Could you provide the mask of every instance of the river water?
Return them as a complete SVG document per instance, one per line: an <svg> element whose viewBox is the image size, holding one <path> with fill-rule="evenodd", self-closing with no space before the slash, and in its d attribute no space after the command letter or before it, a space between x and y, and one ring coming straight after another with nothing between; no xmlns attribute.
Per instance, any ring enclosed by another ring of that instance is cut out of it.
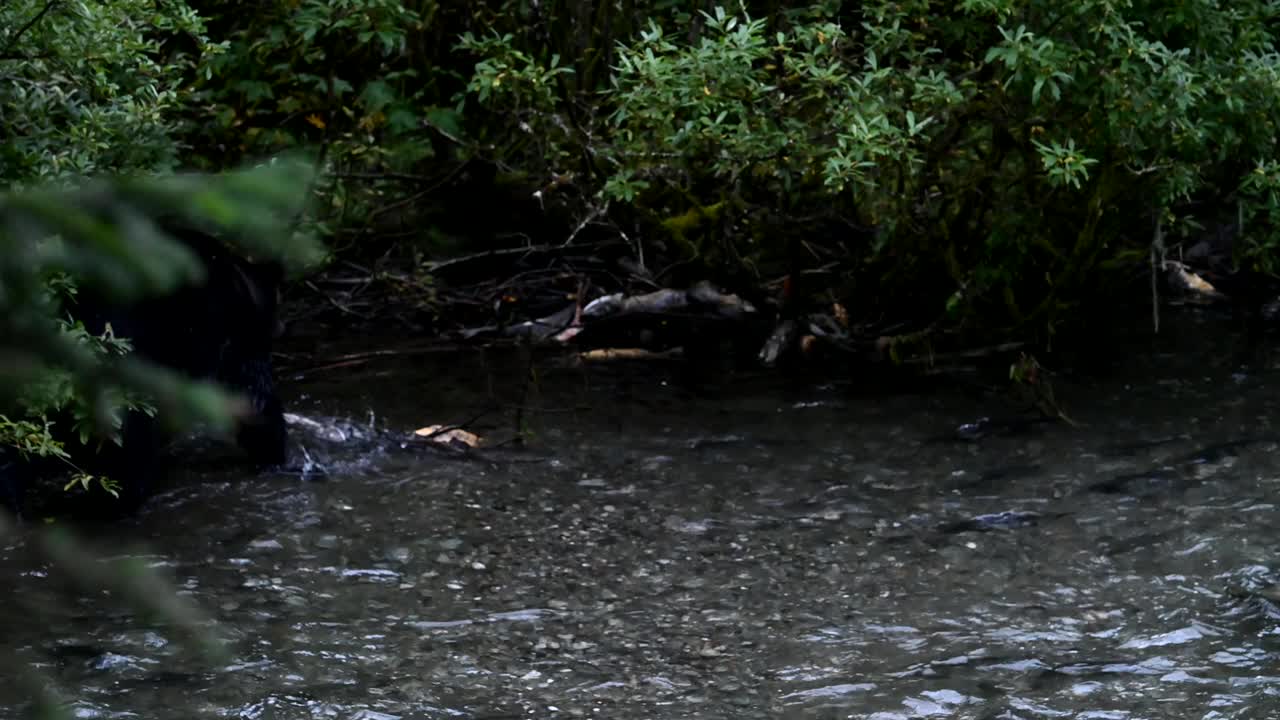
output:
<svg viewBox="0 0 1280 720"><path fill-rule="evenodd" d="M317 424L295 426L296 454L309 472L251 476L190 450L171 486L136 519L92 536L95 554L143 558L204 612L229 653L214 665L186 651L176 630L97 590L72 590L26 530L4 541L0 571L23 610L0 621L0 652L36 667L59 687L78 717L414 720L432 718L1073 718L1099 720L1268 717L1280 711L1280 593L1271 588L1280 576L1280 409L1273 371L1239 372L1195 323L1165 335L1151 352L1117 351L1106 372L1058 378L1058 394L1079 426L1040 425L966 442L954 430L983 416L1011 417L1012 409L996 395L948 389L888 396L854 383L745 378L691 390L659 367L559 368L541 359L529 390L521 360L401 351L293 373L286 381L292 411ZM520 402L527 447L500 446L469 459L416 447L405 440L415 427L474 419L471 429L495 444L512 437ZM0 718L24 717L20 686L0 683ZM314 350L330 360L353 349L337 344Z"/></svg>

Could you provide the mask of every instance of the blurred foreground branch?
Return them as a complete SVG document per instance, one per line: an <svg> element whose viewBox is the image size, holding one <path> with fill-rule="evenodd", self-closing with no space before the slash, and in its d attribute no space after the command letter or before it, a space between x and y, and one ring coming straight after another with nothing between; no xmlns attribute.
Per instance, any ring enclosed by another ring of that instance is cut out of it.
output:
<svg viewBox="0 0 1280 720"><path fill-rule="evenodd" d="M293 233L290 224L306 204L312 167L299 161L282 161L218 176L197 174L97 180L72 190L42 189L0 196L0 409L14 392L53 367L70 371L87 398L103 397L107 388L118 387L153 397L160 414L177 427L201 421L224 429L229 421L227 397L211 384L185 382L175 374L128 357L104 364L89 348L57 330L53 320L58 306L47 290L51 277L70 276L75 286L124 304L170 292L185 283L202 280L204 270L195 254L160 230L161 219L220 233L245 253L280 261L289 271L297 272L316 264L323 255L314 239Z"/></svg>
<svg viewBox="0 0 1280 720"><path fill-rule="evenodd" d="M65 293L88 291L122 304L169 293L183 284L202 279L206 270L194 253L160 229L178 224L219 234L244 253L278 261L291 273L307 269L323 257L314 240L294 232L291 225L307 206L312 168L304 162L282 161L227 174L101 179L70 190L52 187L0 195L0 416L20 417L24 410L17 400L23 389L57 371L69 374L81 394L109 412L109 395L118 389L148 395L168 424L180 427L199 422L226 429L232 421L231 397L212 383L196 383L127 355L106 361L83 338L59 329L56 287ZM26 545L87 591L107 590L143 618L161 622L185 638L206 662L224 660L225 649L213 634L206 618L176 593L173 584L136 559L104 561L59 526L39 526L22 533L0 513L0 544ZM21 685L31 700L30 715L43 718L71 717L68 700L39 669L5 657L0 673ZM24 607L22 597L10 597L11 604L25 614L39 616L42 607Z"/></svg>

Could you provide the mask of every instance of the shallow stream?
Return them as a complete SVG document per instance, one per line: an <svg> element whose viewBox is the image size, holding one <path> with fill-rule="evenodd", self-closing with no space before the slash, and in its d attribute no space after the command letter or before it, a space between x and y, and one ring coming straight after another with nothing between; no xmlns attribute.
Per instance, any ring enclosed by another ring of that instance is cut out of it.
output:
<svg viewBox="0 0 1280 720"><path fill-rule="evenodd" d="M78 717L418 720L430 718L1072 718L1095 720L1270 717L1280 712L1280 591L1280 402L1274 372L1239 373L1191 327L1144 355L1120 356L1103 378L1060 378L1058 394L1080 426L1046 425L961 440L955 429L1009 411L986 395L949 390L883 397L846 383L743 379L693 391L655 368L561 369L541 367L532 392L522 390L523 365L481 356L402 352L285 380L293 412L315 423L295 427L296 455L309 472L248 476L192 454L173 483L142 515L94 541L103 555L137 550L212 617L232 659L213 668L183 651L179 636L101 593L71 591L22 533L0 548L0 573L29 612L0 620L0 651L37 666L73 700ZM472 419L496 400L471 429L496 442L512 436L517 402L531 442L464 459L406 444L414 427ZM23 717L24 700L13 682L0 684L0 718ZM336 344L316 354L334 358L354 349Z"/></svg>

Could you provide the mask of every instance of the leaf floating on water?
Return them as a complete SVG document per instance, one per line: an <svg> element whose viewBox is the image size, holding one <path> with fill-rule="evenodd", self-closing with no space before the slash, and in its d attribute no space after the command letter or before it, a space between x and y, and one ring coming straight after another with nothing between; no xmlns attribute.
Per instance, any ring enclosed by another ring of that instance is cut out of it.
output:
<svg viewBox="0 0 1280 720"><path fill-rule="evenodd" d="M641 348L600 348L579 353L579 358L584 361L643 360L664 359L676 356L677 351L652 351Z"/></svg>
<svg viewBox="0 0 1280 720"><path fill-rule="evenodd" d="M1187 269L1179 264L1170 266L1168 274L1173 282L1174 286L1182 290L1190 297L1203 302L1213 299L1222 297L1221 293L1209 282L1204 279L1198 274Z"/></svg>
<svg viewBox="0 0 1280 720"><path fill-rule="evenodd" d="M415 430L414 435L432 442L454 447L477 448L483 440L477 435L459 428L452 428L442 425L432 425Z"/></svg>

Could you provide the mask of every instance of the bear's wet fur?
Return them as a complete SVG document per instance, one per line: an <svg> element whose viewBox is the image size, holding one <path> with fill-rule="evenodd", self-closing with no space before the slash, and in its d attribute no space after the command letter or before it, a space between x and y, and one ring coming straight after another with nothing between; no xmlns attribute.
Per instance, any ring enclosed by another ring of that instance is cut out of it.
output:
<svg viewBox="0 0 1280 720"><path fill-rule="evenodd" d="M271 356L273 344L279 334L278 291L284 279L284 267L276 262L253 262L231 251L217 237L172 220L161 220L162 229L193 252L205 267L204 283L186 285L173 292L128 305L113 304L82 289L68 310L91 334L102 334L109 323L115 336L129 338L138 357L193 379L214 381L250 400L251 413L237 421L236 442L254 463L266 467L286 462L287 431L280 399L276 392ZM78 465L91 472L107 476L119 483L118 499L96 492L83 509L95 516L117 517L133 511L149 497L160 470L161 451L170 439L158 419L133 410L124 417L121 443L103 442L95 453L83 448L76 438L62 437ZM47 473L47 466L64 467L59 463L28 463L10 449L0 452L0 505L21 516L28 484Z"/></svg>

